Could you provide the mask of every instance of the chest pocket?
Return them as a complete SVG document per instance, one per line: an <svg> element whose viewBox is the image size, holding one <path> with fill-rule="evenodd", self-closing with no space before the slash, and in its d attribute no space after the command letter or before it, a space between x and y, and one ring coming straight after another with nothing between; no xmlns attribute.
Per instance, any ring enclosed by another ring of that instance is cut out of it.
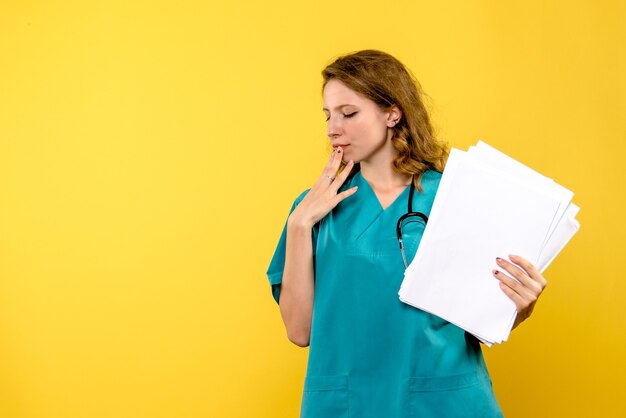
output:
<svg viewBox="0 0 626 418"><path fill-rule="evenodd" d="M397 220L395 218L393 223L387 222L376 227L370 228L353 241L348 243L345 249L347 255L361 255L391 257L401 260L400 249L396 231ZM422 237L425 226L422 220L416 217L410 217L403 222L402 231L402 235L405 253L409 263L414 257Z"/></svg>

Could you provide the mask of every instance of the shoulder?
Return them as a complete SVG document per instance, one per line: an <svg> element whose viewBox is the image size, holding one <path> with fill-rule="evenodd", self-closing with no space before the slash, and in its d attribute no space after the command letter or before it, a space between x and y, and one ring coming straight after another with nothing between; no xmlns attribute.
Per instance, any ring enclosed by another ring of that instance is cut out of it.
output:
<svg viewBox="0 0 626 418"><path fill-rule="evenodd" d="M424 192L429 193L436 193L443 174L435 170L429 169L424 172L420 180L422 188L423 188Z"/></svg>
<svg viewBox="0 0 626 418"><path fill-rule="evenodd" d="M289 216L301 202L310 190L311 189L306 189L297 196L293 202L289 210Z"/></svg>
<svg viewBox="0 0 626 418"><path fill-rule="evenodd" d="M308 193L310 190L310 188L309 188L300 193L295 199L293 205L294 208L301 202Z"/></svg>
<svg viewBox="0 0 626 418"><path fill-rule="evenodd" d="M441 179L442 175L442 173L438 171L431 169L429 169L424 172L423 177L428 179L438 181Z"/></svg>

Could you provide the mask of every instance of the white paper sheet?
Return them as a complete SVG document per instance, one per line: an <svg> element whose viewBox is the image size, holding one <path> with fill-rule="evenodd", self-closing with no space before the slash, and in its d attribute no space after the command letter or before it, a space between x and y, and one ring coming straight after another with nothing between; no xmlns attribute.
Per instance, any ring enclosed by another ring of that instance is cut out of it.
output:
<svg viewBox="0 0 626 418"><path fill-rule="evenodd" d="M574 195L571 191L556 183L551 179L546 177L505 154L490 146L483 141L479 140L475 147L471 147L468 152L493 168L499 170L515 177L531 185L535 185L543 189L547 192L559 197L561 204L546 238L547 241L565 212L567 207Z"/></svg>
<svg viewBox="0 0 626 418"><path fill-rule="evenodd" d="M565 213L547 242L543 249L539 260L537 266L542 273L571 239L580 228L580 224L575 218L580 209L574 203L570 203Z"/></svg>
<svg viewBox="0 0 626 418"><path fill-rule="evenodd" d="M506 341L516 316L515 305L500 289L498 280L492 276L491 270L496 267L495 258L499 256L505 258L510 254L520 254L542 268L548 265L579 228L575 216L578 208L570 202L573 193L484 143L480 143L468 153L452 149L430 215L429 220L416 255L406 271L399 295L403 302L436 315L472 333L488 345Z"/></svg>

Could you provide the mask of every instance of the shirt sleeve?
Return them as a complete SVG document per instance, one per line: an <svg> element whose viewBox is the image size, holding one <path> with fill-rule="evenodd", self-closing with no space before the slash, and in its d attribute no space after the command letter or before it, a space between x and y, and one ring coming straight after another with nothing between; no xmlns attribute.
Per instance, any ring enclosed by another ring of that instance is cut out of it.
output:
<svg viewBox="0 0 626 418"><path fill-rule="evenodd" d="M272 294L277 304L279 302L280 290L280 286L282 282L285 260L287 226L287 222L286 220L276 248L266 273L270 283ZM298 196L291 207L288 217L307 194L310 189L307 189ZM317 231L318 227L317 225L312 229L313 260L313 264L315 264L315 253L317 237Z"/></svg>

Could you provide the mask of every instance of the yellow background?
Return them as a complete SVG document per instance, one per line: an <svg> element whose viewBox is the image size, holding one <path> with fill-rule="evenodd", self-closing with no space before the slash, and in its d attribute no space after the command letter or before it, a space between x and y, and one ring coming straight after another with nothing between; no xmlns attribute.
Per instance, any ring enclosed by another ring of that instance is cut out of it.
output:
<svg viewBox="0 0 626 418"><path fill-rule="evenodd" d="M624 265L626 120L626 8L623 1L552 2L426 1L267 2L117 1L3 1L0 5L0 418L201 417L296 417L298 412L308 350L288 343L265 273L292 200L316 179L329 153L320 93L321 69L337 55L369 47L388 51L410 67L432 99L433 117L443 139L463 150L481 138L574 191L582 229L545 274L550 283L531 318L502 346L485 350L498 399L507 417L622 416L624 410L626 269Z"/></svg>

